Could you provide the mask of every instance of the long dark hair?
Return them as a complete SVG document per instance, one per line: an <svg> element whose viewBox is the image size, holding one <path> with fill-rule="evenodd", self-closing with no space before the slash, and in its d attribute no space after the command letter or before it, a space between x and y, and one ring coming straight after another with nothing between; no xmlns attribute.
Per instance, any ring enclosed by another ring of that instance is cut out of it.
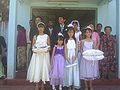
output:
<svg viewBox="0 0 120 90"><path fill-rule="evenodd" d="M75 32L74 28L70 27L67 29L67 33L65 41L66 43L66 45L69 39L68 31L73 30L74 32L73 37L72 37L75 41L76 44Z"/></svg>

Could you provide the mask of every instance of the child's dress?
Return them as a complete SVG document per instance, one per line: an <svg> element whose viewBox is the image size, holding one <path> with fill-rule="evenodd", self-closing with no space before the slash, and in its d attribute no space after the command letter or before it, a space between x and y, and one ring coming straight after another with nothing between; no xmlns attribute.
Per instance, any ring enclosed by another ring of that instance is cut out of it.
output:
<svg viewBox="0 0 120 90"><path fill-rule="evenodd" d="M66 47L67 45L67 55L70 59L70 62L73 64L77 64L75 65L71 65L70 67L66 67L71 64L68 64L68 61L66 60L65 74L64 81L64 86L71 87L69 86L73 86L75 88L79 89L80 87L80 83L79 72L79 68L78 59L77 57L75 61L74 62L72 57L76 56L75 55L75 51L76 53L75 48L76 50L76 45L75 40L68 40Z"/></svg>
<svg viewBox="0 0 120 90"><path fill-rule="evenodd" d="M49 81L49 73L50 63L50 59L49 52L35 52L37 53L33 53L30 64L28 69L27 76L27 80L29 80L31 82L36 82L37 83L42 80L45 84L45 81ZM36 42L34 46L35 47L39 49L41 47L45 47L49 45L47 45L48 35L46 34L42 35L38 35L36 38Z"/></svg>
<svg viewBox="0 0 120 90"><path fill-rule="evenodd" d="M51 77L51 79L50 84L53 85L63 85L64 75L65 62L64 55L64 47L63 46L60 48L55 45L55 54L53 60L53 64L50 77Z"/></svg>
<svg viewBox="0 0 120 90"><path fill-rule="evenodd" d="M81 53L80 52L80 35L82 34L81 31L77 31L79 32L75 32L75 37L78 42L78 60L80 60Z"/></svg>
<svg viewBox="0 0 120 90"><path fill-rule="evenodd" d="M93 61L87 60L82 57L81 56L80 69L80 79L87 80L93 80L98 78L99 76L99 70L98 65L98 61ZM92 49L93 47L93 42L91 42L85 41L83 47L83 51Z"/></svg>

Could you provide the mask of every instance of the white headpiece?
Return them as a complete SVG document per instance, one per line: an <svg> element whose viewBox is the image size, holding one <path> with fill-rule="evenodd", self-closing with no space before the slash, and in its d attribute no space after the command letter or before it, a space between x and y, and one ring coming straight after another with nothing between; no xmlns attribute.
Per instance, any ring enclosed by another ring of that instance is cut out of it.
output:
<svg viewBox="0 0 120 90"><path fill-rule="evenodd" d="M37 29L39 25L43 25L45 28L45 24L43 22L39 22L37 25Z"/></svg>
<svg viewBox="0 0 120 90"><path fill-rule="evenodd" d="M91 29L91 30L93 29L89 26L88 26L84 29Z"/></svg>
<svg viewBox="0 0 120 90"><path fill-rule="evenodd" d="M74 22L76 22L78 26L77 29L78 27L78 31L80 31L80 24L78 20L74 20L71 22L72 26Z"/></svg>
<svg viewBox="0 0 120 90"><path fill-rule="evenodd" d="M74 26L70 23L70 24L66 26L69 28L74 28ZM68 29L65 29L65 31L68 31Z"/></svg>
<svg viewBox="0 0 120 90"><path fill-rule="evenodd" d="M70 27L74 28L74 27L71 23L66 27Z"/></svg>

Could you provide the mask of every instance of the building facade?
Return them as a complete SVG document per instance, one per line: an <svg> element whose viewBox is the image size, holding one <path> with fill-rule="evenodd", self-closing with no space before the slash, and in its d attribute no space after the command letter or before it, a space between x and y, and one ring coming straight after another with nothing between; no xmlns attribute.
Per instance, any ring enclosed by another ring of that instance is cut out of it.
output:
<svg viewBox="0 0 120 90"><path fill-rule="evenodd" d="M95 12L95 23L102 23L103 25L103 27L107 25L110 25L113 29L112 33L113 35L117 35L117 42L118 40L117 46L117 50L118 58L117 56L118 64L118 76L120 79L120 56L119 58L120 47L119 43L120 39L119 33L120 27L120 0L10 0L9 3L10 3L9 8L9 15L8 32L8 43L7 41L8 47L8 53L7 55L8 59L7 63L8 62L7 66L8 66L7 74L7 78L10 79L11 79L15 78L16 72L15 74L16 68L16 35L17 31L16 30L16 26L19 24L25 27L26 30L29 30L29 21L33 16L33 10L36 9L45 9L49 10L54 9L59 10L63 9L68 10L85 10L94 10Z"/></svg>

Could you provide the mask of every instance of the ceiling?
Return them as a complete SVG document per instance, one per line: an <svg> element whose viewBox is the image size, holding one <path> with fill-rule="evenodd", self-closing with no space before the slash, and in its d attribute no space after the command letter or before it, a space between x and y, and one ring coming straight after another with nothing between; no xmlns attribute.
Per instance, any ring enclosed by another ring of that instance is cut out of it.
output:
<svg viewBox="0 0 120 90"><path fill-rule="evenodd" d="M74 19L78 20L81 24L82 27L83 25L83 27L89 23L95 23L95 20L96 14L95 10L72 10L58 9L44 9L34 8L32 11L33 17L32 18L36 17L37 16L41 16L44 22L47 23L49 19L50 20L54 21L54 22L56 25L58 21L57 20L59 16L60 15L65 16L67 25L69 23Z"/></svg>
<svg viewBox="0 0 120 90"><path fill-rule="evenodd" d="M74 3L72 2L77 3L82 3L86 4L84 3L95 4L100 4L101 2L112 1L110 0L30 0L30 1L35 3L36 2L46 2L57 3L64 2L69 3L67 2L71 3L69 2Z"/></svg>

